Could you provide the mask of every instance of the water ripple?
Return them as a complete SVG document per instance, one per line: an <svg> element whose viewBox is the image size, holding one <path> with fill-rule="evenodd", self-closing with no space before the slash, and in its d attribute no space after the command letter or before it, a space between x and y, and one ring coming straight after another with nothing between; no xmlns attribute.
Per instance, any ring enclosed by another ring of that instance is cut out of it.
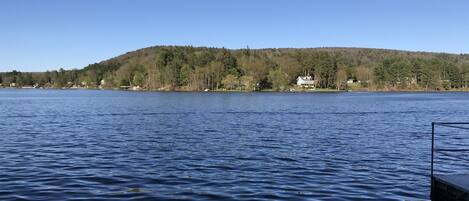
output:
<svg viewBox="0 0 469 201"><path fill-rule="evenodd" d="M0 90L0 200L426 200L429 194L429 121L456 121L467 120L469 95L464 93L426 94L399 93L285 94L258 93L248 94L209 94L175 93L130 93L115 91L66 91ZM466 171L467 157L440 154L437 159L439 172ZM462 147L466 142L463 133L456 133L452 130L441 130L440 147Z"/></svg>

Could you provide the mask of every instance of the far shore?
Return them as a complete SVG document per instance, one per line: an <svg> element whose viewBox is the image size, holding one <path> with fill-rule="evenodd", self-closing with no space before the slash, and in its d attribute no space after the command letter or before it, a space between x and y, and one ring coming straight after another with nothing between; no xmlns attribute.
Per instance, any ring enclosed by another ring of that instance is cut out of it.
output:
<svg viewBox="0 0 469 201"><path fill-rule="evenodd" d="M287 90L274 90L270 89L258 90L229 90L225 89L211 90L190 90L178 89L172 90L164 89L166 90L150 89L141 88L137 89L132 89L110 88L88 87L41 87L37 88L33 87L0 87L0 89L20 89L53 90L105 90L118 91L141 92L195 92L208 93L212 92L223 93L249 93L256 92L287 93L333 93L356 92L372 92L383 93L404 92L413 93L411 92L432 93L439 92L443 93L448 92L469 92L469 88L458 89L440 90L416 89L409 90L409 89L402 90L398 90L394 89L392 90L378 89L364 89L348 90L326 89L297 89L291 90L294 88Z"/></svg>

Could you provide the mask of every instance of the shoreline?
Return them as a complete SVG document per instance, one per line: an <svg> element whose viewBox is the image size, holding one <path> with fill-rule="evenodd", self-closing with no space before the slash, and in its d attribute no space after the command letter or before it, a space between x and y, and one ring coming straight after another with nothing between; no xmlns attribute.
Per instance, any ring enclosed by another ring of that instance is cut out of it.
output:
<svg viewBox="0 0 469 201"><path fill-rule="evenodd" d="M127 89L111 88L66 88L52 87L44 88L22 87L0 87L0 89L8 89L31 90L95 90L118 91L141 92L176 92L213 93L437 93L460 92L469 92L469 89L453 90L425 90L421 89L411 90L353 90L343 90L327 89L305 90L297 90L291 91L287 90L283 91L267 90L254 90L250 91L244 90L211 90L207 91L197 90L167 90L147 89L129 90Z"/></svg>

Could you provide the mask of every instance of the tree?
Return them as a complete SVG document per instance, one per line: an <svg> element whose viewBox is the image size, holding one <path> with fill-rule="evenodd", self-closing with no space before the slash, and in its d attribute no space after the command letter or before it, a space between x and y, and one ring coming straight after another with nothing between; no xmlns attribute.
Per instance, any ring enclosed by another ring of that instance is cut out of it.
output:
<svg viewBox="0 0 469 201"><path fill-rule="evenodd" d="M467 65L462 66L462 72L464 83L464 88L468 88L469 86L469 64L465 64Z"/></svg>
<svg viewBox="0 0 469 201"><path fill-rule="evenodd" d="M99 82L100 81L99 78L98 74L96 70L89 70L88 72L87 70L87 75L89 79L89 83L88 84L92 86L96 86Z"/></svg>
<svg viewBox="0 0 469 201"><path fill-rule="evenodd" d="M242 86L243 90L249 90L247 91L254 90L255 86L254 79L252 76L245 75L240 78L240 85Z"/></svg>
<svg viewBox="0 0 469 201"><path fill-rule="evenodd" d="M248 75L253 77L255 82L259 82L264 79L265 79L271 67L267 61L263 58L257 58L254 56L244 56L240 58L239 63L241 70L243 75Z"/></svg>
<svg viewBox="0 0 469 201"><path fill-rule="evenodd" d="M389 76L387 72L386 68L389 68L390 65L388 61L383 61L383 63L377 66L374 70L374 72L375 80L380 88L384 87L389 79Z"/></svg>
<svg viewBox="0 0 469 201"><path fill-rule="evenodd" d="M131 83L135 86L139 86L140 88L143 84L145 77L144 79L144 74L138 71L134 74L133 79L133 83Z"/></svg>
<svg viewBox="0 0 469 201"><path fill-rule="evenodd" d="M330 88L334 86L335 86L336 78L335 78L338 66L336 57L325 52L319 52L312 54L310 58L308 63L314 65L313 71L315 80L318 82L318 86L322 88Z"/></svg>
<svg viewBox="0 0 469 201"><path fill-rule="evenodd" d="M209 67L208 65L210 79L209 88L212 89L218 89L223 77L224 67L223 63L218 61L212 61L211 63L210 61Z"/></svg>
<svg viewBox="0 0 469 201"><path fill-rule="evenodd" d="M45 76L45 82L51 84L52 81L51 74L49 71L46 71Z"/></svg>
<svg viewBox="0 0 469 201"><path fill-rule="evenodd" d="M363 66L359 66L358 68L357 66L356 73L356 77L358 81L363 82L367 82L369 81L371 76L370 71L369 69Z"/></svg>
<svg viewBox="0 0 469 201"><path fill-rule="evenodd" d="M339 69L337 73L336 80L336 84L337 90L344 89L342 88L347 88L347 73L345 69Z"/></svg>
<svg viewBox="0 0 469 201"><path fill-rule="evenodd" d="M79 83L78 82L78 76L79 78L78 74L78 70L76 69L71 69L73 70L69 71L70 76L70 80L69 78L70 82L71 82L75 84Z"/></svg>
<svg viewBox="0 0 469 201"><path fill-rule="evenodd" d="M156 66L156 74L158 75L158 79L160 85L167 86L173 88L179 85L179 80L178 80L180 72L182 65L186 62L186 58L184 54L179 49L167 48L162 48L156 55L155 68Z"/></svg>
<svg viewBox="0 0 469 201"><path fill-rule="evenodd" d="M181 68L181 69L179 77L179 84L182 86L186 86L188 85L190 80L190 76L193 70L191 66L188 64L184 64Z"/></svg>
<svg viewBox="0 0 469 201"><path fill-rule="evenodd" d="M274 70L271 70L268 75L268 79L269 81L272 85L272 87L274 90L281 91L285 90L289 83L289 78L288 74L287 74L282 71L278 69Z"/></svg>
<svg viewBox="0 0 469 201"><path fill-rule="evenodd" d="M134 70L133 70L131 65L124 65L116 71L114 75L115 75L116 79L114 80L116 81L118 86L127 86L131 85L133 77ZM89 72L92 74L88 74L88 78L89 76L91 80L95 80L94 76L95 77L96 76L93 72Z"/></svg>
<svg viewBox="0 0 469 201"><path fill-rule="evenodd" d="M240 71L237 67L238 67L236 57L233 56L230 51L224 48L222 48L220 52L217 54L216 59L216 60L221 62L224 68L224 71L234 75L237 76L239 75Z"/></svg>
<svg viewBox="0 0 469 201"><path fill-rule="evenodd" d="M282 56L276 57L273 59L276 64L280 70L284 72L288 75L290 79L289 82L293 82L296 78L299 75L304 74L308 74L305 72L301 72L303 71L302 67L298 61L297 59L290 55L284 55L286 56Z"/></svg>
<svg viewBox="0 0 469 201"><path fill-rule="evenodd" d="M400 59L396 58L388 58L383 61L375 70L375 75L376 79L380 86L385 86L405 88L409 84L412 77L411 68L411 63L407 60Z"/></svg>
<svg viewBox="0 0 469 201"><path fill-rule="evenodd" d="M237 77L233 75L229 74L222 80L222 83L225 87L226 88L230 90L233 90L239 83L239 81Z"/></svg>

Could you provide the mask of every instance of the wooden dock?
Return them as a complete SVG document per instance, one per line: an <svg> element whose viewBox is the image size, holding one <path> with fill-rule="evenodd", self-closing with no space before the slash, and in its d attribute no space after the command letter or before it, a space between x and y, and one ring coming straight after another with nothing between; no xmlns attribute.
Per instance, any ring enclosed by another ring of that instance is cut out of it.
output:
<svg viewBox="0 0 469 201"><path fill-rule="evenodd" d="M433 175L432 184L431 197L432 201L469 201L469 174L444 175L436 174Z"/></svg>

